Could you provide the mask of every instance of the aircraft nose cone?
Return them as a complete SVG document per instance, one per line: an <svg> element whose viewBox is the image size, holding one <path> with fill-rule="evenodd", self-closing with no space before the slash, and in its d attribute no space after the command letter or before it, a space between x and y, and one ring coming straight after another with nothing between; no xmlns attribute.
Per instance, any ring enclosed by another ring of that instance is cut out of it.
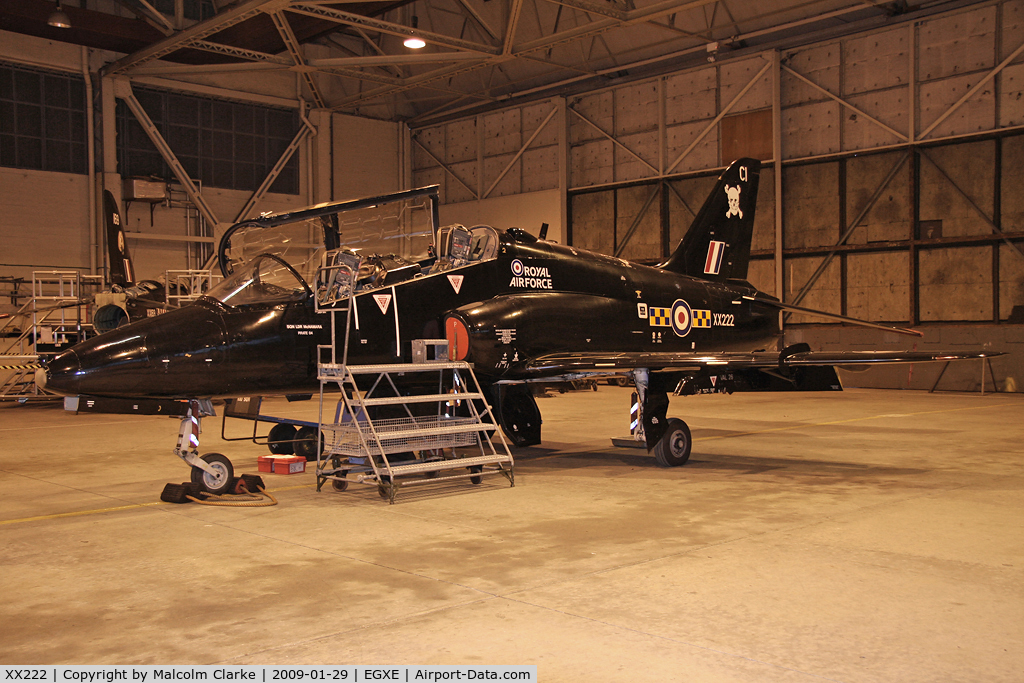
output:
<svg viewBox="0 0 1024 683"><path fill-rule="evenodd" d="M69 349L57 355L35 373L35 381L40 388L63 394L72 395L78 393L79 374L81 369L81 365L78 357L74 350Z"/></svg>

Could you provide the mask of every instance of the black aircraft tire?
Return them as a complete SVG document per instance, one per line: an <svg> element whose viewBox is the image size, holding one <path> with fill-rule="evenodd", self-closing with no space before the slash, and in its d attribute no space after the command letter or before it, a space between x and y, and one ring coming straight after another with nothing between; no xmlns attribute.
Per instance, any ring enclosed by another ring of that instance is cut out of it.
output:
<svg viewBox="0 0 1024 683"><path fill-rule="evenodd" d="M218 453L210 453L202 456L202 460L209 464L216 470L216 474L210 473L198 467L192 467L191 474L192 483L200 485L211 494L218 495L227 492L230 487L233 477L233 466L227 457Z"/></svg>
<svg viewBox="0 0 1024 683"><path fill-rule="evenodd" d="M664 467L675 467L684 465L689 460L692 444L692 438L688 427L683 420L676 418L671 418L665 433L653 450L658 465Z"/></svg>
<svg viewBox="0 0 1024 683"><path fill-rule="evenodd" d="M295 426L287 424L276 424L270 431L268 437L268 447L271 453L275 455L290 455L294 453L294 445L293 441L297 430Z"/></svg>
<svg viewBox="0 0 1024 683"><path fill-rule="evenodd" d="M317 458L317 449L318 445L317 430L313 427L306 426L299 429L295 435L294 454L303 457L308 461L315 461Z"/></svg>

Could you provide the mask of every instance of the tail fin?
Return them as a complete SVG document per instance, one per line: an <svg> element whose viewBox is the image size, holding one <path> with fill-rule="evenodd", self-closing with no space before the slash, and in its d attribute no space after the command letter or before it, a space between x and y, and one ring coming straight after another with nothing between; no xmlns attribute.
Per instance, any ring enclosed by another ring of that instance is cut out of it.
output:
<svg viewBox="0 0 1024 683"><path fill-rule="evenodd" d="M135 282L135 277L133 267L127 247L123 227L116 200L110 192L104 190L104 214L109 262L109 279L111 284L123 286L129 285Z"/></svg>
<svg viewBox="0 0 1024 683"><path fill-rule="evenodd" d="M733 162L719 178L715 187L696 216L688 231L672 255L659 268L709 280L746 279L750 253L761 162L750 158L742 158Z"/></svg>

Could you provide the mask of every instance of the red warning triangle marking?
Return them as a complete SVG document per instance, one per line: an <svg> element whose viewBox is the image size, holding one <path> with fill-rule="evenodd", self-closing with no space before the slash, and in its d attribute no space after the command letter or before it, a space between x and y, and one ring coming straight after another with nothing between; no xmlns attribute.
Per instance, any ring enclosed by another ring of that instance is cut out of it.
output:
<svg viewBox="0 0 1024 683"><path fill-rule="evenodd" d="M374 294L373 297L374 301L376 302L382 313L382 314L386 314L390 304L392 298L392 294Z"/></svg>
<svg viewBox="0 0 1024 683"><path fill-rule="evenodd" d="M460 290L464 279L464 275L448 275L447 277L456 294L460 293Z"/></svg>

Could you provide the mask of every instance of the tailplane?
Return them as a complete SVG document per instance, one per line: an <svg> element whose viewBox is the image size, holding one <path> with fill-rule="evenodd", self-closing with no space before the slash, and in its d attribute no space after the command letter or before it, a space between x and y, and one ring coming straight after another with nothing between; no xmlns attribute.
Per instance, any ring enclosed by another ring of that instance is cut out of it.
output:
<svg viewBox="0 0 1024 683"><path fill-rule="evenodd" d="M746 279L751 247L761 161L743 157L733 162L719 178L715 187L696 216L685 236L669 259L658 266L663 269L709 280Z"/></svg>
<svg viewBox="0 0 1024 683"><path fill-rule="evenodd" d="M104 215L109 261L109 280L112 285L128 286L135 282L135 277L132 263L128 251L122 223L116 200L110 192L105 190L103 194Z"/></svg>

